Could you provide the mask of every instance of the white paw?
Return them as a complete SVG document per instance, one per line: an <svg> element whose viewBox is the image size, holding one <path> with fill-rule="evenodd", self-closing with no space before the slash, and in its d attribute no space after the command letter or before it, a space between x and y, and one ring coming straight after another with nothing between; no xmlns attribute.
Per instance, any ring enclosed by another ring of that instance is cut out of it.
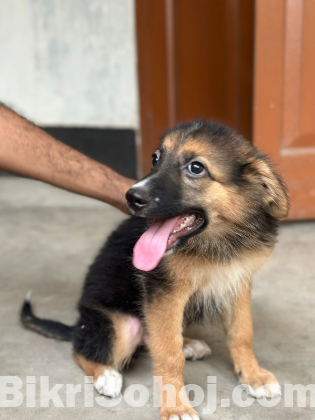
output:
<svg viewBox="0 0 315 420"><path fill-rule="evenodd" d="M113 398L118 397L121 392L123 380L122 379L122 375L119 373L117 371L105 368L103 373L99 376L94 384L95 389L101 394L108 397Z"/></svg>
<svg viewBox="0 0 315 420"><path fill-rule="evenodd" d="M185 414L181 416L181 418L180 416L181 420L200 420L200 417L197 415L192 415L192 416L188 414Z"/></svg>
<svg viewBox="0 0 315 420"><path fill-rule="evenodd" d="M184 415L171 415L169 418L169 420L200 420L200 418L197 414L190 416L192 415L186 414L182 414Z"/></svg>
<svg viewBox="0 0 315 420"><path fill-rule="evenodd" d="M210 348L204 341L200 340L191 340L186 344L184 344L183 351L186 359L188 359L194 361L199 359L203 359L209 357L212 353Z"/></svg>
<svg viewBox="0 0 315 420"><path fill-rule="evenodd" d="M276 382L269 384L265 384L260 387L256 389L255 389L250 386L243 384L242 385L242 386L245 390L247 394L252 396L255 398L261 398L265 397L272 398L282 395L281 388L280 384Z"/></svg>

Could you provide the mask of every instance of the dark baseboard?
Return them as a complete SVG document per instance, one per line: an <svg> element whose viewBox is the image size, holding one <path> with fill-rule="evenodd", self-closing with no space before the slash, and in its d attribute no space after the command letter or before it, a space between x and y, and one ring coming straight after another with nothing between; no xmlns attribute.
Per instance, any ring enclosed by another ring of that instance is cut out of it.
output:
<svg viewBox="0 0 315 420"><path fill-rule="evenodd" d="M45 131L59 140L93 159L110 167L121 174L131 178L136 178L136 134L135 130L129 129L113 129L54 127L40 127ZM0 172L0 175L10 175L5 172Z"/></svg>

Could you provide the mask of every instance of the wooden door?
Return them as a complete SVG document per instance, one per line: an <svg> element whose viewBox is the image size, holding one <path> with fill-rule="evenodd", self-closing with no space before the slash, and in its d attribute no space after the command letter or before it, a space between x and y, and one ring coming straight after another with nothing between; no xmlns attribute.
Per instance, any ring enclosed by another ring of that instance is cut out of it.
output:
<svg viewBox="0 0 315 420"><path fill-rule="evenodd" d="M177 123L197 118L218 120L235 128L251 140L252 130L252 107L253 85L252 81L253 59L254 0L136 0L138 63L142 144L140 152L141 173L147 173L151 166L151 155L156 147L163 131Z"/></svg>
<svg viewBox="0 0 315 420"><path fill-rule="evenodd" d="M256 0L255 44L254 105L254 144L264 150L278 165L288 186L291 198L290 219L310 219L315 218L315 0Z"/></svg>

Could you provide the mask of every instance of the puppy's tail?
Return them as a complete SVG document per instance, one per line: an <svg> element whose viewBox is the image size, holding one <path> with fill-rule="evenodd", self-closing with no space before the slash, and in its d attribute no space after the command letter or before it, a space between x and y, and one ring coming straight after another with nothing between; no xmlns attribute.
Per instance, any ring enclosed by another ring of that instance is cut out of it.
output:
<svg viewBox="0 0 315 420"><path fill-rule="evenodd" d="M21 320L24 326L27 328L37 332L47 337L56 339L64 341L71 341L72 333L74 327L71 327L56 321L54 321L43 319L37 317L33 314L30 300L31 296L31 292L29 292L25 298L21 311Z"/></svg>

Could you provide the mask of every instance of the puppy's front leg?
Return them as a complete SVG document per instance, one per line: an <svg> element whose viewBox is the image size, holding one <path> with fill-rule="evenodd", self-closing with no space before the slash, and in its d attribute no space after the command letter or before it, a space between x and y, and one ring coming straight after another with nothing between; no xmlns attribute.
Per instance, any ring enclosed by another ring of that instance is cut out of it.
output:
<svg viewBox="0 0 315 420"><path fill-rule="evenodd" d="M161 420L198 420L199 417L193 408L190 406L188 398L184 391L180 392L184 385L183 372L185 361L185 357L183 351L183 338L182 334L184 310L188 297L179 296L171 293L166 296L158 296L151 302L146 305L146 321L149 334L149 348L152 355L154 376L162 378L162 386L169 384L174 391L175 400L174 407L168 407L167 400L167 392L161 390L161 386L157 388L160 399L160 416Z"/></svg>
<svg viewBox="0 0 315 420"><path fill-rule="evenodd" d="M281 387L272 373L260 367L257 361L252 348L253 334L253 330L250 303L250 287L248 283L230 310L225 313L223 317L223 322L226 332L230 353L234 363L234 369L239 378L240 383L244 385L250 385L251 389L245 386L245 388L253 396L258 398L263 396L274 397L281 394Z"/></svg>

